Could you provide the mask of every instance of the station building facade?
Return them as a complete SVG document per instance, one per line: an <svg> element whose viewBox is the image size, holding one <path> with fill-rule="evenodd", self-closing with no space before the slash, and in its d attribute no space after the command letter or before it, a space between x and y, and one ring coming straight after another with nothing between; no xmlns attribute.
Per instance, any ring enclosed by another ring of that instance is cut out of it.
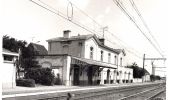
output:
<svg viewBox="0 0 170 100"><path fill-rule="evenodd" d="M127 83L132 82L133 78L133 69L127 68L125 66L126 62L125 57L126 59L126 54L124 50L120 49L114 49L105 45L104 42L104 38L100 39L95 35L91 34L87 35L69 36L70 32L71 31L67 30L63 32L63 37L60 37L47 40L48 44L48 54L46 55L40 55L36 57L38 62L43 67L49 67L53 69L55 75L57 76L57 73L61 79L63 84L66 85L89 85L106 84L123 83Z"/></svg>

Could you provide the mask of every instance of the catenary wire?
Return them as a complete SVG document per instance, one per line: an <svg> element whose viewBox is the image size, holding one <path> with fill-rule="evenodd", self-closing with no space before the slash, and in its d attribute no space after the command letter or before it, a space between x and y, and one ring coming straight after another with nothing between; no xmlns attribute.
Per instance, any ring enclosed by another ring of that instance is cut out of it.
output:
<svg viewBox="0 0 170 100"><path fill-rule="evenodd" d="M139 10L138 9L134 1L133 0L129 0L129 1L134 9L141 20L144 25L148 31L148 32L151 36L157 45L160 50L161 51L162 51L159 44L153 35L151 31L146 23L146 22L143 17Z"/></svg>
<svg viewBox="0 0 170 100"><path fill-rule="evenodd" d="M54 12L57 10L53 8L46 4L40 0L38 0L42 2L40 3L42 3L49 7L53 9L53 10L51 10L46 7L45 7L42 5L32 0L30 0L30 1L39 6L55 14L56 14L61 17L67 20L69 19L66 17L65 16L63 13L59 12L60 11ZM88 29L84 27L79 24L72 21L69 21L72 23L82 28L91 33L96 34L96 32L91 31ZM136 57L140 58L142 58L132 52L130 50L130 52L136 56ZM109 42L115 44L115 43L109 40L106 40ZM55 11L53 11L54 9ZM128 51L129 51L129 50L128 49Z"/></svg>
<svg viewBox="0 0 170 100"><path fill-rule="evenodd" d="M163 57L163 55L162 54L152 41L151 42L150 38L147 37L147 36L142 30L133 18L124 8L125 7L121 4L120 3L120 2L116 0L112 0L123 12L134 24L137 28L144 36L150 43L161 56Z"/></svg>

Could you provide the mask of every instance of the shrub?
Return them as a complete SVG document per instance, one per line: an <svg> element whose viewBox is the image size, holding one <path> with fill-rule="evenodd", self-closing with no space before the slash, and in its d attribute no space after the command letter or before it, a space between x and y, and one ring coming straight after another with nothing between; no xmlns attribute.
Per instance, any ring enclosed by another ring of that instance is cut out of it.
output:
<svg viewBox="0 0 170 100"><path fill-rule="evenodd" d="M40 81L41 79L41 84L46 85L54 85L54 74L52 73L52 69L48 68L42 68L41 71L41 76Z"/></svg>
<svg viewBox="0 0 170 100"><path fill-rule="evenodd" d="M61 85L62 83L60 78L60 74L57 74L57 78L56 76L54 83L56 85Z"/></svg>
<svg viewBox="0 0 170 100"><path fill-rule="evenodd" d="M54 83L54 74L52 73L52 69L48 68L33 68L35 69L31 68L33 69L29 69L25 75L25 78L32 79L36 80L35 81L35 83L39 83L43 85L53 85Z"/></svg>
<svg viewBox="0 0 170 100"><path fill-rule="evenodd" d="M16 80L16 85L19 86L33 87L35 87L35 80L31 79L20 79Z"/></svg>
<svg viewBox="0 0 170 100"><path fill-rule="evenodd" d="M25 77L27 79L34 79L35 81L35 83L40 83L41 81L40 82L41 76L41 70L42 69L38 68L35 69L32 68L30 69L26 72Z"/></svg>

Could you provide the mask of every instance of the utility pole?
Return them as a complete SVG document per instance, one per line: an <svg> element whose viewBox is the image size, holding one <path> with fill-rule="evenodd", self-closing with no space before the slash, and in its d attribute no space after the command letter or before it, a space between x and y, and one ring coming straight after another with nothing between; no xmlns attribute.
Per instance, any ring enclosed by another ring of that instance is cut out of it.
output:
<svg viewBox="0 0 170 100"><path fill-rule="evenodd" d="M155 75L155 71L154 64L153 65L154 61L151 62L152 68L152 75Z"/></svg>
<svg viewBox="0 0 170 100"><path fill-rule="evenodd" d="M144 77L144 72L145 60L151 60L152 62L151 61L152 69L152 74L155 75L155 69L154 64L153 64L155 60L164 60L165 63L166 58L145 58L145 53L143 56L143 75ZM144 78L142 78L142 82L144 82ZM165 67L160 67L163 68L167 68Z"/></svg>
<svg viewBox="0 0 170 100"><path fill-rule="evenodd" d="M145 53L143 56L143 75L142 82L144 82L144 73L145 75L144 71L145 61Z"/></svg>

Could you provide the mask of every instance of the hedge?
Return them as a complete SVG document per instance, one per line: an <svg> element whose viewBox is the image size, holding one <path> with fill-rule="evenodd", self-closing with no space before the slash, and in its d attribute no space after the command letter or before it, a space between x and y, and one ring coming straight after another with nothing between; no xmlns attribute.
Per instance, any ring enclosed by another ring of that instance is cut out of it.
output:
<svg viewBox="0 0 170 100"><path fill-rule="evenodd" d="M20 79L16 80L16 85L19 86L33 87L35 87L35 80L31 79Z"/></svg>
<svg viewBox="0 0 170 100"><path fill-rule="evenodd" d="M54 74L52 73L52 69L48 68L32 68L28 70L25 75L25 78L30 79L34 79L36 84L37 83L44 85L53 85L54 83Z"/></svg>

